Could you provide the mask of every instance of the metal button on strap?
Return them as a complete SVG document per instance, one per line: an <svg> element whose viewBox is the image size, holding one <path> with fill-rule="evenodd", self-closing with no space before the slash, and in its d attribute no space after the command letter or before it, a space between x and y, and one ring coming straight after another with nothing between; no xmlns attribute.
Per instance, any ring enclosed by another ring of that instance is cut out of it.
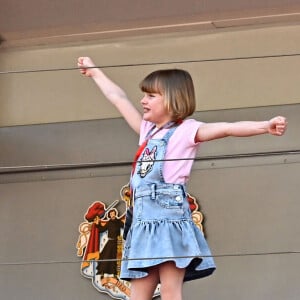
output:
<svg viewBox="0 0 300 300"><path fill-rule="evenodd" d="M181 196L176 196L175 200L177 201L181 201Z"/></svg>

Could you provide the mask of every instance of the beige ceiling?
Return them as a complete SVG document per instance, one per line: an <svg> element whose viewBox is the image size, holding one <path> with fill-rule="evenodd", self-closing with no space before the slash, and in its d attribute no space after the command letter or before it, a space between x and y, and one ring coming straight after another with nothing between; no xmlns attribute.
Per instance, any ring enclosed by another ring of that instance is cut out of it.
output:
<svg viewBox="0 0 300 300"><path fill-rule="evenodd" d="M1 47L48 45L60 43L75 42L105 38L137 35L150 33L173 32L187 30L214 30L222 28L231 28L237 26L270 25L286 23L300 23L300 0L177 0L51 0L1 0L0 13L0 35L3 41Z"/></svg>

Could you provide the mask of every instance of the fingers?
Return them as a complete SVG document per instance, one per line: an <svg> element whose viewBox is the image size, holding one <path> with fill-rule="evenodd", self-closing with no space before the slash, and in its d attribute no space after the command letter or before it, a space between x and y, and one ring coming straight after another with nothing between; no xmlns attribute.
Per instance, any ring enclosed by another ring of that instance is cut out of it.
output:
<svg viewBox="0 0 300 300"><path fill-rule="evenodd" d="M88 77L92 77L93 73L92 68L96 67L95 66L92 60L88 57L79 57L77 63L77 65L80 69L81 74L88 76Z"/></svg>
<svg viewBox="0 0 300 300"><path fill-rule="evenodd" d="M280 134L278 135L283 135L285 133L287 126L287 122L285 117L283 117L279 116L278 119L278 121L276 125L276 131Z"/></svg>
<svg viewBox="0 0 300 300"><path fill-rule="evenodd" d="M271 127L273 127L270 129L273 129L271 133L274 133L272 134L280 136L283 135L285 132L287 127L287 123L286 118L281 116L278 116L270 120Z"/></svg>
<svg viewBox="0 0 300 300"><path fill-rule="evenodd" d="M80 73L84 75L86 74L87 70L84 65L84 62L85 58L83 57L79 57L77 63L77 65L80 69Z"/></svg>
<svg viewBox="0 0 300 300"><path fill-rule="evenodd" d="M77 63L78 67L83 67L84 66L84 62L85 58L83 57L79 57Z"/></svg>
<svg viewBox="0 0 300 300"><path fill-rule="evenodd" d="M82 65L83 63L84 57L79 57L78 60L78 65Z"/></svg>
<svg viewBox="0 0 300 300"><path fill-rule="evenodd" d="M286 129L286 127L282 125L276 125L276 131L277 135L281 135L280 136L284 134Z"/></svg>

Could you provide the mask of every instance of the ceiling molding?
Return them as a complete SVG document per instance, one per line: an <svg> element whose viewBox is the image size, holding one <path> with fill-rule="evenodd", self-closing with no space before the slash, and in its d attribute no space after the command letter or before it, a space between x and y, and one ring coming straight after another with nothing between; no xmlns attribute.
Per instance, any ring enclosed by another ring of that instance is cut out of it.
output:
<svg viewBox="0 0 300 300"><path fill-rule="evenodd" d="M300 23L300 5L293 1L275 1L271 6L267 0L254 0L250 2L242 2L238 0L233 0L229 3L219 0L204 1L200 3L195 0L189 0L186 4L179 1L172 1L172 8L167 0L162 1L158 11L156 3L134 6L132 1L124 1L120 7L113 7L116 3L112 0L104 7L103 1L95 2L94 10L88 9L87 2L80 11L78 7L73 7L71 2L58 0L45 1L43 9L39 9L35 0L28 0L27 4L18 5L11 0L4 0L0 13L0 39L1 49L8 49L22 47L42 47L73 44L79 44L85 42L93 42L105 39L124 38L154 34L167 34L196 31L200 33L222 30L227 30L257 26L271 26ZM57 14L57 7L68 10L63 14ZM129 7L128 11L124 12L123 6ZM72 10L67 9L72 6Z"/></svg>

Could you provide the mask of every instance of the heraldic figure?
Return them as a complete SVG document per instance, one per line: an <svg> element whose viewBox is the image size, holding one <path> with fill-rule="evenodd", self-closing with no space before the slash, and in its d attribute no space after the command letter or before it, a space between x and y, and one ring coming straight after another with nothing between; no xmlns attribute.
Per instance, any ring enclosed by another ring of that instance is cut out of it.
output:
<svg viewBox="0 0 300 300"><path fill-rule="evenodd" d="M125 214L120 217L116 208L113 207L120 201L116 200L106 208L104 203L100 202L95 202L89 207L85 216L86 222L81 223L79 228L80 235L77 244L77 255L84 257L81 266L81 271L84 276L92 279L93 286L101 292L107 293L114 298L127 300L130 296L129 282L124 281L119 279L120 272L123 243L122 237L125 219Z"/></svg>

